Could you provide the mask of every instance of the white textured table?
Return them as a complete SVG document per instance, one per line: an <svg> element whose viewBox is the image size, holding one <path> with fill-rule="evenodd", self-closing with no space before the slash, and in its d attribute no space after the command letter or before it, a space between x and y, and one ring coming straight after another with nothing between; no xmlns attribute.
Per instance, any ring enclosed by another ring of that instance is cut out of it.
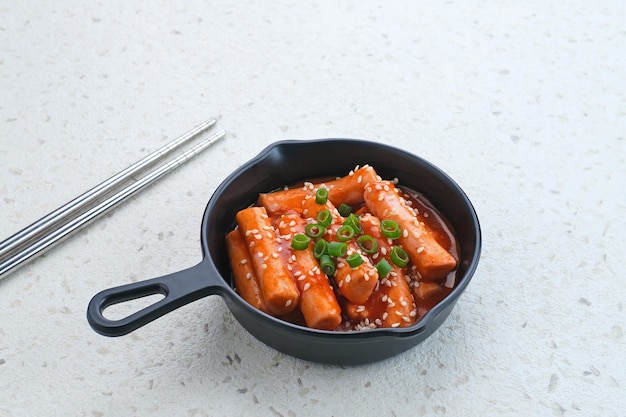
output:
<svg viewBox="0 0 626 417"><path fill-rule="evenodd" d="M623 263L626 250L626 10L622 1L523 2L455 2L420 4L416 2L212 2L57 2L1 0L0 9L0 239L10 235L212 115L222 115L218 126L229 131L228 137L206 153L27 266L0 281L0 416L339 416L468 415L623 416L626 405L626 294ZM408 352L383 362L351 369L307 363L276 352L245 333L218 296L192 303L125 337L111 339L95 334L84 319L88 299L102 289L179 270L200 261L199 226L205 204L223 178L275 139L355 136L391 144L427 158L453 176L472 198L482 223L485 244L479 270L448 320L431 338Z"/></svg>

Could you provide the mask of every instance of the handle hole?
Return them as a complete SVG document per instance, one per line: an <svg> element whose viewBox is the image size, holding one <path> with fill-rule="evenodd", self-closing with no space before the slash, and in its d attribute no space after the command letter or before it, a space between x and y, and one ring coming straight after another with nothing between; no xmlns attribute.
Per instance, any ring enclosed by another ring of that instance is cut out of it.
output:
<svg viewBox="0 0 626 417"><path fill-rule="evenodd" d="M107 320L115 321L123 319L165 298L164 294L158 293L112 304L103 309L102 314Z"/></svg>

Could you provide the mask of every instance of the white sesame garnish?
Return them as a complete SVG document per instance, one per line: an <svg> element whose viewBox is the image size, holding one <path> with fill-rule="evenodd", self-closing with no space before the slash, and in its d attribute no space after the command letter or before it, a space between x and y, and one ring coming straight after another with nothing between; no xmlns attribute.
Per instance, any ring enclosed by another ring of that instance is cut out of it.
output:
<svg viewBox="0 0 626 417"><path fill-rule="evenodd" d="M261 265L261 269L266 269L267 268L267 264L264 263Z"/></svg>
<svg viewBox="0 0 626 417"><path fill-rule="evenodd" d="M263 258L263 256L264 256L262 252L258 252L257 255L259 258Z"/></svg>
<svg viewBox="0 0 626 417"><path fill-rule="evenodd" d="M357 307L356 312L363 312L365 310L365 306L361 305Z"/></svg>
<svg viewBox="0 0 626 417"><path fill-rule="evenodd" d="M351 276L348 274L345 278L345 282L348 283L351 281Z"/></svg>
<svg viewBox="0 0 626 417"><path fill-rule="evenodd" d="M390 326L393 328L395 328L399 326L401 324L399 323L394 323Z"/></svg>
<svg viewBox="0 0 626 417"><path fill-rule="evenodd" d="M408 232L409 231L405 229L404 231L403 229L403 237L406 238L407 238L409 234Z"/></svg>
<svg viewBox="0 0 626 417"><path fill-rule="evenodd" d="M279 257L277 253L272 253L272 258L277 259Z"/></svg>
<svg viewBox="0 0 626 417"><path fill-rule="evenodd" d="M310 287L310 283L306 283L303 288L303 291L307 291Z"/></svg>
<svg viewBox="0 0 626 417"><path fill-rule="evenodd" d="M240 262L241 265L245 265L247 263L247 259L242 259Z"/></svg>
<svg viewBox="0 0 626 417"><path fill-rule="evenodd" d="M289 307L292 303L292 300L287 300L285 304L285 307Z"/></svg>
<svg viewBox="0 0 626 417"><path fill-rule="evenodd" d="M421 246L417 249L417 253L421 253L426 249L422 246Z"/></svg>
<svg viewBox="0 0 626 417"><path fill-rule="evenodd" d="M252 275L249 271L246 275L246 279L249 279L247 280L251 279Z"/></svg>

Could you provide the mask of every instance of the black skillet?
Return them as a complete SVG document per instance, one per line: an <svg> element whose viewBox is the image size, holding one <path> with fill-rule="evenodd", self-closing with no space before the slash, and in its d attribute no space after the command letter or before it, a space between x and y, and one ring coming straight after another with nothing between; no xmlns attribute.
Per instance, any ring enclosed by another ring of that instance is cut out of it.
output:
<svg viewBox="0 0 626 417"><path fill-rule="evenodd" d="M451 178L435 166L419 157L388 145L355 139L323 139L300 141L282 141L272 144L225 179L212 196L205 210L200 235L203 257L202 261L191 268L160 277L105 290L94 296L88 305L87 316L90 325L98 333L108 336L125 335L175 309L203 297L215 294L222 296L232 314L245 329L262 342L289 355L311 361L332 364L353 365L377 361L400 353L418 344L434 332L444 321L469 283L478 265L481 246L481 234L478 218L467 196ZM456 286L452 292L415 324L406 328L378 329L356 332L334 332L311 329L286 322L268 315L250 306L233 289L224 236L235 226L235 215L237 211L254 203L261 192L268 192L287 185L310 179L344 175L356 166L365 164L372 165L383 179L399 178L400 184L425 194L450 222L458 239L460 254ZM121 320L108 320L103 315L104 309L111 305L160 293L166 297L153 304Z"/></svg>

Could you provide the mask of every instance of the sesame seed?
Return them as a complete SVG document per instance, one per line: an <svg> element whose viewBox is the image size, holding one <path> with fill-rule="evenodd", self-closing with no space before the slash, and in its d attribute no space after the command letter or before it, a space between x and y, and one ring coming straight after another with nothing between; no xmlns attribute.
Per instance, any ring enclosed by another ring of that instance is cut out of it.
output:
<svg viewBox="0 0 626 417"><path fill-rule="evenodd" d="M409 234L407 230L405 230L407 229L403 230L403 237L406 238L407 238Z"/></svg>
<svg viewBox="0 0 626 417"><path fill-rule="evenodd" d="M382 319L385 320L388 318L388 313L386 312L384 312L382 316Z"/></svg>
<svg viewBox="0 0 626 417"><path fill-rule="evenodd" d="M421 246L417 249L417 253L421 253L426 249L422 246Z"/></svg>
<svg viewBox="0 0 626 417"><path fill-rule="evenodd" d="M390 326L393 328L395 328L399 326L401 324L399 323L394 323Z"/></svg>
<svg viewBox="0 0 626 417"><path fill-rule="evenodd" d="M266 269L267 268L267 264L263 263L261 266L262 269Z"/></svg>
<svg viewBox="0 0 626 417"><path fill-rule="evenodd" d="M250 230L249 230L245 232L245 235L246 237L251 235L253 232Z"/></svg>
<svg viewBox="0 0 626 417"><path fill-rule="evenodd" d="M277 259L279 257L277 253L272 253L272 257L275 259Z"/></svg>
<svg viewBox="0 0 626 417"><path fill-rule="evenodd" d="M303 215L307 216L308 214L308 209L304 209L303 211Z"/></svg>
<svg viewBox="0 0 626 417"><path fill-rule="evenodd" d="M383 247L381 247L380 252L383 254L381 255L386 255L387 253L387 248Z"/></svg>
<svg viewBox="0 0 626 417"><path fill-rule="evenodd" d="M356 312L363 312L365 310L365 306L361 305L357 307Z"/></svg>
<svg viewBox="0 0 626 417"><path fill-rule="evenodd" d="M382 321L379 319L377 319L373 322L378 326L382 326Z"/></svg>
<svg viewBox="0 0 626 417"><path fill-rule="evenodd" d="M306 276L304 275L302 275L298 277L298 281L301 281L306 279Z"/></svg>
<svg viewBox="0 0 626 417"><path fill-rule="evenodd" d="M423 215L425 218L429 217L429 215L426 211Z"/></svg>
<svg viewBox="0 0 626 417"><path fill-rule="evenodd" d="M260 240L262 239L262 235L260 234L255 234L254 237L255 239Z"/></svg>
<svg viewBox="0 0 626 417"><path fill-rule="evenodd" d="M367 186L366 189L367 192L370 193L372 192L372 188L371 186Z"/></svg>
<svg viewBox="0 0 626 417"><path fill-rule="evenodd" d="M252 275L249 271L246 275L246 279L249 279L247 280L251 279Z"/></svg>
<svg viewBox="0 0 626 417"><path fill-rule="evenodd" d="M306 283L303 288L303 291L307 291L310 287L310 283Z"/></svg>
<svg viewBox="0 0 626 417"><path fill-rule="evenodd" d="M292 304L292 300L290 299L291 300L287 300L285 304L286 307L288 307Z"/></svg>
<svg viewBox="0 0 626 417"><path fill-rule="evenodd" d="M343 284L343 281L339 281L338 283L338 287L341 288Z"/></svg>
<svg viewBox="0 0 626 417"><path fill-rule="evenodd" d="M385 184L383 188L385 192L386 191L390 191L388 190L390 189L388 184Z"/></svg>
<svg viewBox="0 0 626 417"><path fill-rule="evenodd" d="M402 316L402 312L401 312L397 310L395 312L396 315L401 316Z"/></svg>
<svg viewBox="0 0 626 417"><path fill-rule="evenodd" d="M286 223L283 221L282 220L279 224L279 228L281 228L281 229L286 227Z"/></svg>
<svg viewBox="0 0 626 417"><path fill-rule="evenodd" d="M383 190L382 189L382 186L380 184L376 184L375 189L379 191Z"/></svg>
<svg viewBox="0 0 626 417"><path fill-rule="evenodd" d="M357 179L357 182L359 185L362 181L362 175L359 175Z"/></svg>
<svg viewBox="0 0 626 417"><path fill-rule="evenodd" d="M287 268L290 272L291 271L293 270L293 267L289 264L288 263Z"/></svg>
<svg viewBox="0 0 626 417"><path fill-rule="evenodd" d="M262 252L258 252L257 255L259 258L263 258L263 256L264 256Z"/></svg>
<svg viewBox="0 0 626 417"><path fill-rule="evenodd" d="M241 265L245 265L247 263L247 259L242 259L240 262Z"/></svg>
<svg viewBox="0 0 626 417"><path fill-rule="evenodd" d="M302 272L300 271L296 271L294 274L295 277L301 276L302 274Z"/></svg>
<svg viewBox="0 0 626 417"><path fill-rule="evenodd" d="M384 199L384 195L382 194L381 193L378 197L378 201L383 201Z"/></svg>
<svg viewBox="0 0 626 417"><path fill-rule="evenodd" d="M351 276L348 274L345 278L345 282L348 283L351 281Z"/></svg>
<svg viewBox="0 0 626 417"><path fill-rule="evenodd" d="M279 246L277 250L278 252L282 252L283 251L283 247L281 246Z"/></svg>
<svg viewBox="0 0 626 417"><path fill-rule="evenodd" d="M412 310L409 314L410 317L415 317L417 313L416 312L415 310Z"/></svg>
<svg viewBox="0 0 626 417"><path fill-rule="evenodd" d="M266 234L267 237L271 239L272 237L273 239L273 235L272 233L268 231Z"/></svg>
<svg viewBox="0 0 626 417"><path fill-rule="evenodd" d="M403 316L402 319L404 322L409 323L411 321L409 317L405 316Z"/></svg>
<svg viewBox="0 0 626 417"><path fill-rule="evenodd" d="M261 217L263 219L267 219L269 218L267 214L261 214L260 218Z"/></svg>
<svg viewBox="0 0 626 417"><path fill-rule="evenodd" d="M381 299L382 302L386 302L388 298L388 297L385 293Z"/></svg>
<svg viewBox="0 0 626 417"><path fill-rule="evenodd" d="M250 249L251 248L255 246L255 241L251 241L249 244Z"/></svg>

